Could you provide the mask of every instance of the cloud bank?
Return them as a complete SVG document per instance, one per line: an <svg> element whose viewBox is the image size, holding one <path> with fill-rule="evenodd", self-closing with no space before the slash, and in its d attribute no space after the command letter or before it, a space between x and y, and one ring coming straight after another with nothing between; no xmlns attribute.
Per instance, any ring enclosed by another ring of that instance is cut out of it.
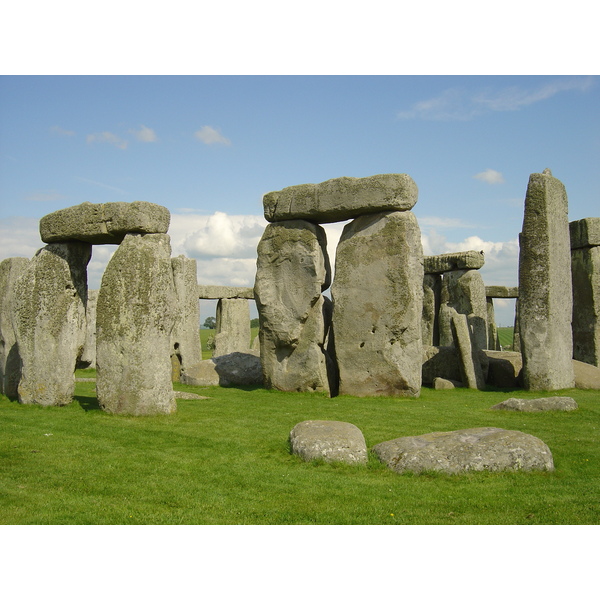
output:
<svg viewBox="0 0 600 600"><path fill-rule="evenodd" d="M227 138L222 135L218 130L210 126L203 126L202 128L194 133L195 138L207 145L217 144L226 145L231 145L231 141Z"/></svg>

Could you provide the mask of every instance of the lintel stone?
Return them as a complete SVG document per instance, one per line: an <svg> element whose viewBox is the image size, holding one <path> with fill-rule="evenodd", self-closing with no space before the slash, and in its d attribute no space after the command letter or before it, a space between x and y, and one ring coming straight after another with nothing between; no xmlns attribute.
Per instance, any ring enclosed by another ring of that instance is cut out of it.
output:
<svg viewBox="0 0 600 600"><path fill-rule="evenodd" d="M575 249L587 247L600 246L600 217L595 217L591 218L586 218L576 221L569 222L571 249Z"/></svg>
<svg viewBox="0 0 600 600"><path fill-rule="evenodd" d="M424 256L424 272L427 274L435 274L448 272L457 270L474 269L478 269L482 268L485 262L483 251L468 250L469 251L431 256Z"/></svg>
<svg viewBox="0 0 600 600"><path fill-rule="evenodd" d="M254 289L250 287L237 287L229 286L207 285L198 285L198 295L199 299L254 299Z"/></svg>
<svg viewBox="0 0 600 600"><path fill-rule="evenodd" d="M485 286L485 293L487 298L518 298L518 286L513 287L499 286Z"/></svg>

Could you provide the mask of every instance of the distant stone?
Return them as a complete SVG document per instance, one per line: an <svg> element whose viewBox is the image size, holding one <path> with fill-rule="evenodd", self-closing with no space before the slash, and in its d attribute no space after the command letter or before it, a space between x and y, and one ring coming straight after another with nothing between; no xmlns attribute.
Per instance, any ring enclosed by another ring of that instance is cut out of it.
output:
<svg viewBox="0 0 600 600"><path fill-rule="evenodd" d="M522 368L522 357L520 352L498 351L487 350L483 353L488 357L489 363L488 370L487 383L495 387L508 388L522 387L522 378L521 374Z"/></svg>
<svg viewBox="0 0 600 600"><path fill-rule="evenodd" d="M452 328L457 349L461 368L461 378L465 386L472 389L485 389L485 379L480 360L480 349L473 347L472 339L470 333L466 315L455 313L452 318Z"/></svg>
<svg viewBox="0 0 600 600"><path fill-rule="evenodd" d="M546 398L526 399L510 398L502 402L491 407L494 410L506 410L522 412L562 411L570 411L578 409L578 405L573 398L567 397L550 397Z"/></svg>
<svg viewBox="0 0 600 600"><path fill-rule="evenodd" d="M454 389L458 387L463 387L462 382L454 380L450 380L439 377L435 377L433 380L433 388L436 390L445 390Z"/></svg>
<svg viewBox="0 0 600 600"><path fill-rule="evenodd" d="M188 392L174 391L173 395L175 399L196 400L205 400L210 398L208 397Z"/></svg>
<svg viewBox="0 0 600 600"><path fill-rule="evenodd" d="M431 256L424 256L424 271L428 274L439 274L458 270L473 269L479 269L484 266L485 260L483 251L468 250L468 251Z"/></svg>
<svg viewBox="0 0 600 600"><path fill-rule="evenodd" d="M297 424L290 433L291 452L306 461L317 460L322 460L329 463L334 462L341 462L351 464L365 464L368 459L365 439L360 429L353 424L339 421L309 420Z"/></svg>
<svg viewBox="0 0 600 600"><path fill-rule="evenodd" d="M590 364L575 360L573 360L573 365L575 377L575 387L582 389L600 389L600 368Z"/></svg>
<svg viewBox="0 0 600 600"><path fill-rule="evenodd" d="M86 306L85 305L86 321L85 325L86 333L83 350L77 364L77 368L96 368L96 310L98 294L98 290L88 290Z"/></svg>
<svg viewBox="0 0 600 600"><path fill-rule="evenodd" d="M279 191L266 194L263 199L265 219L270 222L297 219L304 219L318 223L327 223L346 220L362 215L390 210L401 211L410 210L416 203L418 196L417 186L408 174L382 174L363 178L344 177L333 179L317 184L307 184L292 186Z"/></svg>
<svg viewBox="0 0 600 600"><path fill-rule="evenodd" d="M485 286L485 293L486 297L493 298L518 298L519 293L518 291L518 287L496 286Z"/></svg>
<svg viewBox="0 0 600 600"><path fill-rule="evenodd" d="M248 300L241 298L226 298L218 300L216 315L216 326L214 342L213 357L229 354L236 352L248 352L251 342L250 317L250 310Z"/></svg>
<svg viewBox="0 0 600 600"><path fill-rule="evenodd" d="M600 246L600 217L591 217L575 221L569 222L570 239L571 249Z"/></svg>
<svg viewBox="0 0 600 600"><path fill-rule="evenodd" d="M529 434L491 427L482 427L448 432L435 432L417 436L399 438L376 445L373 450L380 460L396 473L433 471L454 474L476 471L531 471L535 470L552 471L554 467L551 451L543 441Z"/></svg>
<svg viewBox="0 0 600 600"><path fill-rule="evenodd" d="M198 298L203 299L218 299L237 298L254 299L254 289L249 287L220 286L214 285L198 285Z"/></svg>
<svg viewBox="0 0 600 600"><path fill-rule="evenodd" d="M439 309L441 301L441 294L442 280L440 275L436 274L425 274L423 284L423 295L422 332L422 340L424 345L431 345L436 346L440 344L439 335Z"/></svg>
<svg viewBox="0 0 600 600"><path fill-rule="evenodd" d="M199 386L218 386L227 387L261 385L263 381L261 362L258 352L248 351L243 353L237 352L201 361L195 365L190 366L181 376L181 382L188 385Z"/></svg>
<svg viewBox="0 0 600 600"><path fill-rule="evenodd" d="M51 213L42 218L39 225L41 238L45 243L79 241L94 244L120 244L128 233L166 233L169 227L170 219L170 214L167 208L156 204L140 201L130 203L122 202L99 204L94 204L87 202Z"/></svg>

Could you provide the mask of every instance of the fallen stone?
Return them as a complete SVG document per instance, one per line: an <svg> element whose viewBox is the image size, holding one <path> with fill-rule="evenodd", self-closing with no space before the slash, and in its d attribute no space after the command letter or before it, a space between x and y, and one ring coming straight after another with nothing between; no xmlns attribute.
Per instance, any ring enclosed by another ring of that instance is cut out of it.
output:
<svg viewBox="0 0 600 600"><path fill-rule="evenodd" d="M86 242L92 244L120 244L128 233L166 233L169 227L170 219L170 213L166 207L147 202L137 201L131 203L121 202L98 204L94 204L87 202L51 213L42 218L39 225L41 238L46 243L77 241Z"/></svg>
<svg viewBox="0 0 600 600"><path fill-rule="evenodd" d="M530 471L534 470L553 471L554 467L551 451L543 441L529 434L492 427L483 427L446 432L435 432L417 436L404 437L381 443L373 447L373 451L383 463L396 473L433 471L454 474L476 471Z"/></svg>
<svg viewBox="0 0 600 600"><path fill-rule="evenodd" d="M263 377L260 356L249 349L246 353L237 352L201 361L195 365L189 367L181 374L181 382L188 385L201 386L218 386L227 387L263 385Z"/></svg>
<svg viewBox="0 0 600 600"><path fill-rule="evenodd" d="M306 184L288 187L280 191L267 193L263 198L264 214L266 221L272 222L296 219L303 219L318 223L327 223L343 221L367 214L391 210L398 211L410 210L416 203L418 196L417 186L410 176L405 174L383 174L362 178L344 177L333 179L317 184Z"/></svg>
<svg viewBox="0 0 600 600"><path fill-rule="evenodd" d="M600 389L600 368L590 364L575 360L573 360L573 365L575 377L575 387L582 389Z"/></svg>
<svg viewBox="0 0 600 600"><path fill-rule="evenodd" d="M422 371L422 385L433 386L434 378L439 377L446 380L457 381L461 381L461 368L457 349L452 346L423 346Z"/></svg>
<svg viewBox="0 0 600 600"><path fill-rule="evenodd" d="M321 460L329 463L334 462L339 462L351 464L365 464L368 459L366 444L361 430L353 424L339 421L309 420L297 424L292 430L289 437L292 454L299 455L304 461Z"/></svg>
<svg viewBox="0 0 600 600"><path fill-rule="evenodd" d="M436 390L445 390L454 389L458 387L463 387L462 382L454 380L445 379L440 377L435 377L433 380L433 388Z"/></svg>
<svg viewBox="0 0 600 600"><path fill-rule="evenodd" d="M573 398L567 397L550 397L546 398L526 399L510 398L490 408L494 410L506 410L522 412L562 411L570 411L578 409L578 405Z"/></svg>
<svg viewBox="0 0 600 600"><path fill-rule="evenodd" d="M198 400L202 400L211 399L208 397L188 392L174 391L173 394L175 399Z"/></svg>
<svg viewBox="0 0 600 600"><path fill-rule="evenodd" d="M522 357L520 352L498 351L487 350L483 352L488 358L489 363L488 370L487 383L492 386L504 388L509 388L522 387Z"/></svg>
<svg viewBox="0 0 600 600"><path fill-rule="evenodd" d="M440 274L457 270L478 269L483 267L485 263L484 252L482 251L469 250L468 251L431 256L424 256L424 272L427 274Z"/></svg>
<svg viewBox="0 0 600 600"><path fill-rule="evenodd" d="M572 249L584 248L587 247L600 246L600 217L593 217L589 218L586 218L576 221L569 222L570 244Z"/></svg>

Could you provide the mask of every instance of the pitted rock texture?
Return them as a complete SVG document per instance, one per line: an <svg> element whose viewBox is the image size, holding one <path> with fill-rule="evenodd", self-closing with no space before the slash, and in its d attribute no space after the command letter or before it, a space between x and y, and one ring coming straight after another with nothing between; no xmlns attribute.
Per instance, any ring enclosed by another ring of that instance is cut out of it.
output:
<svg viewBox="0 0 600 600"><path fill-rule="evenodd" d="M327 223L346 220L362 215L390 210L402 211L409 210L415 205L418 197L418 189L411 177L406 174L383 174L362 178L344 177L333 179L317 184L305 184L288 187L282 190L266 194L263 199L264 213L265 219L270 222L298 219L304 219L318 223Z"/></svg>
<svg viewBox="0 0 600 600"><path fill-rule="evenodd" d="M95 244L120 244L128 233L166 233L169 227L170 219L170 214L167 208L149 202L137 201L130 203L122 202L99 204L95 204L87 202L51 213L42 218L39 225L41 238L45 243L75 241L79 241Z"/></svg>
<svg viewBox="0 0 600 600"><path fill-rule="evenodd" d="M424 271L428 274L440 274L457 270L474 269L479 269L484 266L485 260L483 251L468 250L468 251L438 255L424 257Z"/></svg>
<svg viewBox="0 0 600 600"><path fill-rule="evenodd" d="M494 410L505 410L523 412L561 411L570 411L578 409L578 405L574 399L569 397L549 397L547 398L526 399L510 398L498 404L491 407Z"/></svg>
<svg viewBox="0 0 600 600"><path fill-rule="evenodd" d="M571 248L574 249L580 248L600 246L600 217L593 217L589 218L586 218L576 221L569 222L570 240Z"/></svg>
<svg viewBox="0 0 600 600"><path fill-rule="evenodd" d="M309 420L297 424L290 433L291 453L300 456L304 461L321 460L328 462L342 462L350 464L364 464L368 461L365 439L360 429L353 424L339 421Z"/></svg>
<svg viewBox="0 0 600 600"><path fill-rule="evenodd" d="M435 432L416 436L404 437L381 443L373 447L373 452L393 471L398 473L411 472L436 471L451 474L456 474L474 471L530 471L535 470L550 471L554 470L553 456L547 445L540 439L522 432L491 427L482 427L446 432Z"/></svg>

